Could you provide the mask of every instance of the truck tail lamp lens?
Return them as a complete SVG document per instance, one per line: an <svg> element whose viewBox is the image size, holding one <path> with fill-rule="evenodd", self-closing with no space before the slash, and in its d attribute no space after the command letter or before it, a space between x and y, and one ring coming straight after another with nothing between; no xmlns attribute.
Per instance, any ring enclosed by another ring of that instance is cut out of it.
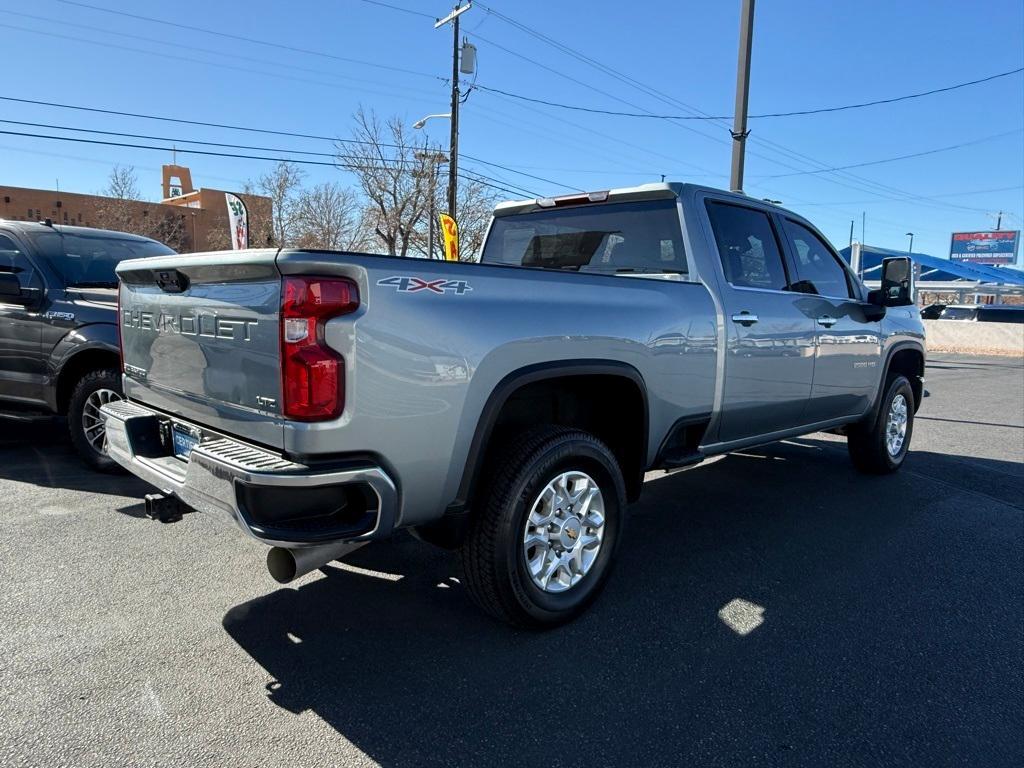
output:
<svg viewBox="0 0 1024 768"><path fill-rule="evenodd" d="M281 349L283 414L289 418L305 421L315 421L333 419L340 415L344 406L344 362L341 356L325 344L324 327L329 319L355 311L359 305L358 290L355 282L342 278L302 277L287 276L282 279L281 318Z"/></svg>

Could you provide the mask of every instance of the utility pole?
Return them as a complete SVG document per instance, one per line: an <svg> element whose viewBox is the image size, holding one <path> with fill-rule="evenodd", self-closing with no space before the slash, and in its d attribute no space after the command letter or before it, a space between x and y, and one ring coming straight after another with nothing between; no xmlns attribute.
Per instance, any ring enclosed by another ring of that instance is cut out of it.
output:
<svg viewBox="0 0 1024 768"><path fill-rule="evenodd" d="M745 150L745 142L749 132L747 128L747 117L754 9L754 0L742 0L740 25L738 63L737 70L737 81L733 129L731 133L733 140L730 189L735 192L742 192L743 185Z"/></svg>
<svg viewBox="0 0 1024 768"><path fill-rule="evenodd" d="M472 7L472 2L463 7L459 0L451 13L443 19L439 19L435 24L435 29L439 28L450 22L453 29L453 44L451 108L451 123L449 165L448 204L448 213L457 221L456 209L457 193L457 165L460 93L459 88L459 60L460 48L459 43L460 15Z"/></svg>
<svg viewBox="0 0 1024 768"><path fill-rule="evenodd" d="M852 248L854 233L854 220L851 220L850 227L849 242L849 246Z"/></svg>
<svg viewBox="0 0 1024 768"><path fill-rule="evenodd" d="M448 161L447 156L442 152L436 151L417 151L414 156L418 160L425 163L429 163L429 169L427 173L430 198L429 205L429 215L428 255L430 259L435 259L435 251L436 213L435 206L437 183L437 171L439 165Z"/></svg>

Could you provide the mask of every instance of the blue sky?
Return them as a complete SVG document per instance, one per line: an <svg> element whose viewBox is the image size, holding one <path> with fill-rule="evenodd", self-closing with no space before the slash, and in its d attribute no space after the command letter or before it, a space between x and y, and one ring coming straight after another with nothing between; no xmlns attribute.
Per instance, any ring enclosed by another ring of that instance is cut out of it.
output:
<svg viewBox="0 0 1024 768"><path fill-rule="evenodd" d="M352 113L360 106L412 122L426 113L447 111L451 32L433 29L430 17L446 14L452 2L386 0L412 14L363 0L176 3L112 0L0 2L6 71L0 95L327 136L349 136ZM1021 229L1024 210L1024 78L1019 74L980 85L900 103L825 115L751 120L746 192L779 200L815 221L839 248L846 245L852 218L858 240L865 211L867 243L905 249L908 231L916 232L915 250L946 256L951 231L992 228L988 213L1004 209L1003 229ZM477 6L463 15L463 30L479 48L478 84L551 101L618 111L730 115L734 96L739 0L704 1L658 0L630 4L600 0L488 0L492 8L619 73L619 80ZM751 114L816 108L897 96L975 79L1024 66L1024 4L1016 0L977 3L915 0L836 3L813 0L760 0L756 14L750 104ZM654 120L570 112L477 89L462 109L461 151L548 181L465 160L464 166L533 193L552 194L669 179L728 186L730 142L726 122ZM135 165L146 197L159 198L159 165L170 160L169 153L0 135L0 184L97 192L113 163ZM331 151L327 142L109 116L0 101L2 119L176 138L254 145L292 150ZM269 162L180 154L198 185L233 189L266 170ZM963 148L836 173L805 172L934 150L965 143ZM310 51L288 50L129 17L126 12ZM310 181L351 180L333 168L307 167ZM429 138L446 147L448 126L444 120L428 123ZM84 136L59 130L0 124L0 130Z"/></svg>

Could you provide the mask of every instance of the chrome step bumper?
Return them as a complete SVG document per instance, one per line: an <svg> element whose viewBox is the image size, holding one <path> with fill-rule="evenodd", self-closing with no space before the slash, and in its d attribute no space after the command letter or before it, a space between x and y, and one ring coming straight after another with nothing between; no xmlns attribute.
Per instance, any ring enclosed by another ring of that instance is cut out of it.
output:
<svg viewBox="0 0 1024 768"><path fill-rule="evenodd" d="M325 470L316 469L291 461L264 449L204 429L130 401L110 402L100 410L105 421L109 456L129 471L167 494L171 494L198 511L226 515L257 540L272 546L292 547L344 540L359 541L386 537L391 534L397 519L398 493L392 478L379 466L361 463ZM365 520L356 530L314 530L267 525L257 519L244 502L273 494L274 504L287 497L335 487L341 495L348 488L367 489L375 501L375 511L368 505ZM170 422L198 429L205 435L186 460L176 457L161 436L161 429Z"/></svg>

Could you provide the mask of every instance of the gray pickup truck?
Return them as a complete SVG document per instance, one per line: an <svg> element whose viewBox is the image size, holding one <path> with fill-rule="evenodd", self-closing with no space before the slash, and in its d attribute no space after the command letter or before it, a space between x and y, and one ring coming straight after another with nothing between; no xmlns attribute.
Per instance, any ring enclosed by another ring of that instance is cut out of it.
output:
<svg viewBox="0 0 1024 768"><path fill-rule="evenodd" d="M580 613L604 584L622 535L627 503L639 498L646 470L688 466L712 455L825 429L846 434L853 463L864 472L891 473L904 462L923 389L924 339L907 259L888 260L880 290L869 291L810 223L794 213L744 196L692 185L656 184L614 191L502 204L496 210L479 263L449 263L363 254L286 249L160 257L121 263L120 322L126 400L105 405L109 456L162 492L146 498L155 509L172 502L230 517L248 534L269 545L270 574L283 583L400 529L459 552L467 592L487 612L519 626L551 626Z"/></svg>

